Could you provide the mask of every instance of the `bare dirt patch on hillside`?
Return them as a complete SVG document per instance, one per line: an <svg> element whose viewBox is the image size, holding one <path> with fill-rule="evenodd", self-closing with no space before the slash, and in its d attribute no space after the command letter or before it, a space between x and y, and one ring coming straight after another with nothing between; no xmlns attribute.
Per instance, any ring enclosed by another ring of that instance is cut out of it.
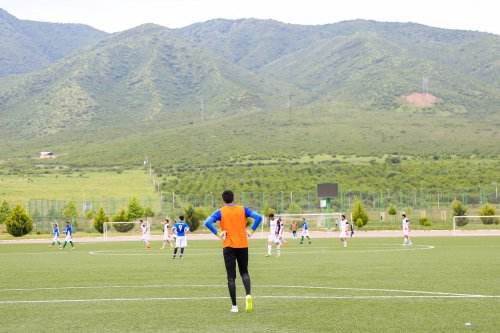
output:
<svg viewBox="0 0 500 333"><path fill-rule="evenodd" d="M406 96L402 96L402 97L406 102L415 106L421 108L431 107L440 102L439 98L429 93L421 93L415 92L411 94Z"/></svg>

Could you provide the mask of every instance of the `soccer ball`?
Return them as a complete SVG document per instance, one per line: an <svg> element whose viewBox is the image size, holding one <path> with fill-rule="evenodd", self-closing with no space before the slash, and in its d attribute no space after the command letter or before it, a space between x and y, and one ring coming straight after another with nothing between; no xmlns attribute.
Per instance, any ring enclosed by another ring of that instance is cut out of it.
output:
<svg viewBox="0 0 500 333"><path fill-rule="evenodd" d="M150 243L147 243L146 248L150 248L151 247Z"/></svg>

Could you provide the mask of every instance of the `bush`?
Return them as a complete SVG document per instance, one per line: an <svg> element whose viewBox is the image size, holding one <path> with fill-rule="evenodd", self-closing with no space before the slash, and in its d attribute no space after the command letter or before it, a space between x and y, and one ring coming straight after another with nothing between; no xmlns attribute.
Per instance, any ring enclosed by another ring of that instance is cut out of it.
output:
<svg viewBox="0 0 500 333"><path fill-rule="evenodd" d="M431 221L428 218L424 217L422 218L420 218L419 221L420 225L425 226L427 227L432 225Z"/></svg>
<svg viewBox="0 0 500 333"><path fill-rule="evenodd" d="M109 222L109 217L105 215L104 209L101 207L98 212L94 217L94 227L98 232L103 233L103 225L105 222Z"/></svg>
<svg viewBox="0 0 500 333"><path fill-rule="evenodd" d="M5 201L4 200L2 204L0 207L0 224L3 224L6 220L11 211L10 208L9 204Z"/></svg>
<svg viewBox="0 0 500 333"><path fill-rule="evenodd" d="M5 222L7 229L8 233L15 237L19 237L28 234L33 228L33 222L31 218L24 210L20 205L16 205L16 206L10 213L7 218Z"/></svg>
<svg viewBox="0 0 500 333"><path fill-rule="evenodd" d="M133 229L135 224L136 223L124 223L122 224L113 224L114 229L119 232L124 233L129 231ZM128 215L123 208L117 215L113 217L112 221L115 222L125 222L129 221L128 216Z"/></svg>
<svg viewBox="0 0 500 333"><path fill-rule="evenodd" d="M357 228L359 228L363 227L364 224L362 219L360 218L358 218L355 223Z"/></svg>
<svg viewBox="0 0 500 333"><path fill-rule="evenodd" d="M451 204L451 208L453 216L465 216L467 213L467 209L463 204L461 201L455 199ZM456 218L455 221L457 226L465 226L468 222L469 221L465 218Z"/></svg>
<svg viewBox="0 0 500 333"><path fill-rule="evenodd" d="M132 221L142 217L144 217L144 210L142 206L138 202L137 198L133 197L129 203L128 206L128 217L127 221Z"/></svg>
<svg viewBox="0 0 500 333"><path fill-rule="evenodd" d="M361 227L367 224L369 220L369 217L364 208L361 202L358 198L356 198L353 204L352 214L352 218L355 222L356 220L356 224L359 228L358 224L358 220L361 219L362 223Z"/></svg>
<svg viewBox="0 0 500 333"><path fill-rule="evenodd" d="M190 205L184 209L185 222L189 225L190 231L193 232L197 230L204 219L206 219L207 215L204 209L202 208L195 209Z"/></svg>
<svg viewBox="0 0 500 333"><path fill-rule="evenodd" d="M484 216L491 216L496 215L496 211L495 208L488 203L486 203L479 212L479 215ZM481 220L483 224L491 225L492 224L497 224L499 223L499 219L494 217L482 217Z"/></svg>

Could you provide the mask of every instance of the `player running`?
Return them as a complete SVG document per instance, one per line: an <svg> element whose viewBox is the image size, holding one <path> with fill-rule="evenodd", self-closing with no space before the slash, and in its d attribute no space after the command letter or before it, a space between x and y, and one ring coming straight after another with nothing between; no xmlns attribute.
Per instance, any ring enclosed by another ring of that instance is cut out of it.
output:
<svg viewBox="0 0 500 333"><path fill-rule="evenodd" d="M53 247L56 241L58 244L60 250L61 248L61 244L59 240L60 233L59 228L57 223L54 223L53 226L53 240L51 245L50 248L54 248Z"/></svg>
<svg viewBox="0 0 500 333"><path fill-rule="evenodd" d="M171 250L174 246L170 240L170 227L169 220L167 219L165 219L164 224L164 230L163 243L161 248L159 249L165 249L166 245L166 243L169 243L170 247Z"/></svg>
<svg viewBox="0 0 500 333"><path fill-rule="evenodd" d="M406 214L403 213L402 216L402 223L401 227L403 231L404 239L403 246L411 246L412 244L412 243L409 237L410 227L410 222L408 218L407 219Z"/></svg>
<svg viewBox="0 0 500 333"><path fill-rule="evenodd" d="M148 228L147 226L141 218L140 223L140 225L142 233L141 241L146 244L146 248L150 248L149 235Z"/></svg>
<svg viewBox="0 0 500 333"><path fill-rule="evenodd" d="M303 219L302 217L302 228L301 239L300 244L303 244L304 238L305 237L307 237L308 240L308 244L311 244L311 241L309 235L308 228L308 224L304 217Z"/></svg>
<svg viewBox="0 0 500 333"><path fill-rule="evenodd" d="M183 257L184 252L184 248L187 247L187 239L186 235L189 231L189 225L185 222L184 221L184 216L179 216L179 221L175 223L172 229L172 230L176 236L176 243L172 259L175 259L176 257L177 252L179 248L181 249L179 259L182 259Z"/></svg>
<svg viewBox="0 0 500 333"><path fill-rule="evenodd" d="M69 223L70 222L66 222L65 236L65 240L63 246L59 248L62 250L66 247L67 243L67 242L71 242L70 243L73 251L74 247L74 245L72 241L72 228Z"/></svg>
<svg viewBox="0 0 500 333"><path fill-rule="evenodd" d="M340 228L340 239L343 243L343 247L347 247L348 242L348 238L349 224L344 214L341 215Z"/></svg>

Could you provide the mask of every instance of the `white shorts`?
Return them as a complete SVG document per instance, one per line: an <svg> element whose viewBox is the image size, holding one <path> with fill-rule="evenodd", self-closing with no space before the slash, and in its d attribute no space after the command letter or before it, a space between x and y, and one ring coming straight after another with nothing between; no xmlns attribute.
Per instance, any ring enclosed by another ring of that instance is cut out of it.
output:
<svg viewBox="0 0 500 333"><path fill-rule="evenodd" d="M408 236L409 234L409 230L403 230L403 232L404 236Z"/></svg>
<svg viewBox="0 0 500 333"><path fill-rule="evenodd" d="M59 241L59 236L54 236L53 239L54 243L55 242Z"/></svg>
<svg viewBox="0 0 500 333"><path fill-rule="evenodd" d="M72 239L71 235L66 235L65 240L65 242L72 241Z"/></svg>
<svg viewBox="0 0 500 333"><path fill-rule="evenodd" d="M270 234L268 237L268 242L275 243L279 243L280 241L278 236Z"/></svg>
<svg viewBox="0 0 500 333"><path fill-rule="evenodd" d="M304 236L309 237L309 235L308 230L302 230L301 236L304 237Z"/></svg>
<svg viewBox="0 0 500 333"><path fill-rule="evenodd" d="M170 239L170 236L168 235L164 235L163 240L166 241Z"/></svg>
<svg viewBox="0 0 500 333"><path fill-rule="evenodd" d="M347 238L346 232L344 231L343 230L340 234L340 238Z"/></svg>
<svg viewBox="0 0 500 333"><path fill-rule="evenodd" d="M141 240L143 241L147 241L145 242L150 241L148 239L148 235L146 234L145 236L143 233Z"/></svg>
<svg viewBox="0 0 500 333"><path fill-rule="evenodd" d="M187 237L185 236L177 236L176 239L176 247L187 247Z"/></svg>

